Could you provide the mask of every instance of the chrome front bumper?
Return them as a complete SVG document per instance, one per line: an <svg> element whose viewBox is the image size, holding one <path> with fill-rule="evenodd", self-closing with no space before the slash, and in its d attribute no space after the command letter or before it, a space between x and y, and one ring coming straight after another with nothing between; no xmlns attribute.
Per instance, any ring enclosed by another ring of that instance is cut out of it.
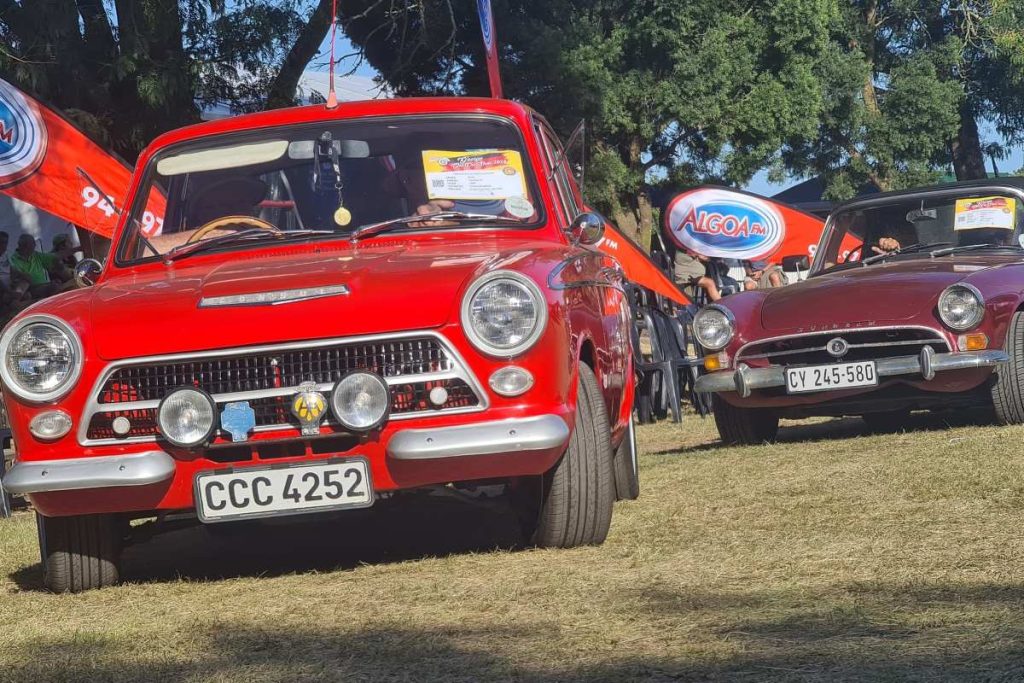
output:
<svg viewBox="0 0 1024 683"><path fill-rule="evenodd" d="M970 352L938 353L926 345L918 355L878 359L876 363L876 373L880 377L920 374L924 380L932 380L937 372L990 367L1009 360L1008 354L999 350L990 350ZM784 367L751 368L741 362L733 372L722 371L703 375L696 380L695 391L708 393L735 392L746 398L755 390L785 386Z"/></svg>
<svg viewBox="0 0 1024 683"><path fill-rule="evenodd" d="M137 454L94 457L44 461L16 461L2 481L3 488L10 493L19 495L45 492L129 486L143 486L157 483L170 479L175 473L175 462L170 455L162 451L149 451Z"/></svg>
<svg viewBox="0 0 1024 683"><path fill-rule="evenodd" d="M557 415L543 415L536 417L483 422L460 426L423 429L411 429L400 431L391 438L387 447L388 457L400 460L419 460L502 454L550 449L566 445L571 434L565 421Z"/></svg>

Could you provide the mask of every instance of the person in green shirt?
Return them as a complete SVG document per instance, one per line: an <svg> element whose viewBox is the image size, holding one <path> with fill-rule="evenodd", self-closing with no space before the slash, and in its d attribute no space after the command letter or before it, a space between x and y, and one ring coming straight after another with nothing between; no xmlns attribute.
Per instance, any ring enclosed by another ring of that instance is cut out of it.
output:
<svg viewBox="0 0 1024 683"><path fill-rule="evenodd" d="M10 259L12 284L18 290L28 292L34 300L50 296L66 289L72 284L70 274L56 254L37 252L35 238L28 233L20 235L16 250Z"/></svg>

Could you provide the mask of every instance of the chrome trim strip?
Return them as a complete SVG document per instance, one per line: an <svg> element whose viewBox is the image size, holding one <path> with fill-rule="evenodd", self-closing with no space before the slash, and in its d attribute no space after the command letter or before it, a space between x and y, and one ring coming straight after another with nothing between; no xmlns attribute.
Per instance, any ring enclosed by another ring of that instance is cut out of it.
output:
<svg viewBox="0 0 1024 683"><path fill-rule="evenodd" d="M210 297L203 297L198 304L198 308L253 306L275 306L336 296L350 295L350 290L345 284L281 290L276 290ZM273 300L260 300L265 296L271 296Z"/></svg>
<svg viewBox="0 0 1024 683"><path fill-rule="evenodd" d="M927 345L935 343L942 343L948 350L949 346L945 339L933 339L909 340L894 342L887 342L856 344L848 344L848 349L879 348L900 346ZM827 346L815 346L792 350L761 354L747 355L741 357L745 360L771 358L817 352L828 351Z"/></svg>
<svg viewBox="0 0 1024 683"><path fill-rule="evenodd" d="M175 471L175 461L170 455L162 451L149 451L144 453L42 461L17 461L2 480L3 488L13 494L21 494L128 486L143 486L158 483L171 478Z"/></svg>
<svg viewBox="0 0 1024 683"><path fill-rule="evenodd" d="M456 378L465 381L477 397L479 404L473 407L423 411L390 416L389 421L437 415L452 415L483 411L489 407L489 397L461 355L443 335L433 330L415 330L398 333L344 337L280 344L230 348L203 352L171 354L124 359L110 363L99 376L90 393L79 424L77 439L81 446L97 446L157 442L156 437L143 436L120 439L87 439L89 423L95 415L129 409L123 406L138 408L155 408L160 401L139 401L128 403L99 403L98 399L102 388L111 375L122 367L154 363L191 361L235 355L293 350L307 350L342 344L355 344L388 341L398 341L426 337L433 337L448 355L454 366L450 372L397 376L386 379L389 385L415 381L427 381ZM248 394L249 399L294 393L299 387L285 388L213 395L216 401L246 400L246 398L232 398ZM293 430L292 425L266 425L256 428L254 432L284 431ZM319 385L322 391L334 388L332 383ZM333 424L329 418L324 424Z"/></svg>
<svg viewBox="0 0 1024 683"><path fill-rule="evenodd" d="M880 378L911 374L922 374L925 380L931 379L938 372L989 367L1008 361L1010 357L1002 350L989 350L974 352L935 353L928 347L924 347L929 350L918 355L887 358L876 360L876 372ZM755 390L785 386L785 366L775 366L768 368L751 368L742 363L732 372L722 371L703 375L695 382L695 391L712 393L737 392L743 397L748 397Z"/></svg>
<svg viewBox="0 0 1024 683"><path fill-rule="evenodd" d="M414 429L399 431L390 440L387 446L388 457L400 460L424 460L471 456L505 454L550 449L564 446L569 439L570 431L564 420L556 415L543 415L536 417L493 421L461 426L429 429Z"/></svg>
<svg viewBox="0 0 1024 683"><path fill-rule="evenodd" d="M762 356L743 356L744 350L752 346L779 341L818 335L840 335L866 331L883 331L916 330L929 332L935 335L935 341L944 343L949 348L949 343L940 331L930 327L921 325L888 325L884 326L870 326L866 327L823 330L761 338L744 344L740 347L735 356L737 360L744 358L758 358Z"/></svg>

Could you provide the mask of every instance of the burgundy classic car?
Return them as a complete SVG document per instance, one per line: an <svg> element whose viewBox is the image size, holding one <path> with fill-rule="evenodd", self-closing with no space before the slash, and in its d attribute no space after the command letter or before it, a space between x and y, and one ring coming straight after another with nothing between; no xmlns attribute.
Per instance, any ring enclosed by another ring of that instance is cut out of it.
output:
<svg viewBox="0 0 1024 683"><path fill-rule="evenodd" d="M241 520L368 507L402 490L504 483L530 544L563 547L604 542L615 499L638 496L632 415L633 377L626 308L617 263L596 248L606 224L586 209L562 147L546 121L525 106L495 99L409 99L280 110L208 123L164 135L142 154L108 262L80 264L78 276L92 286L55 297L24 311L0 336L0 376L19 454L3 486L28 497L37 511L46 585L55 591L80 590L117 582L120 550L131 538L131 519L192 512L207 525L228 525Z"/></svg>
<svg viewBox="0 0 1024 683"><path fill-rule="evenodd" d="M861 415L870 426L880 429L897 429L911 411L991 406L1000 423L1024 422L1024 179L1005 178L869 196L842 204L828 219L807 280L781 289L743 293L701 310L694 320L694 334L705 351L705 374L697 381L696 390L714 393L714 417L723 442L755 444L775 439L780 418Z"/></svg>

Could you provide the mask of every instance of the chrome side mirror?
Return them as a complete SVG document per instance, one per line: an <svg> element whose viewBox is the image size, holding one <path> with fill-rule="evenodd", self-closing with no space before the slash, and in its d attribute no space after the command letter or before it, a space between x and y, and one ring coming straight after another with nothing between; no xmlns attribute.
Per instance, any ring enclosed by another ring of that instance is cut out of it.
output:
<svg viewBox="0 0 1024 683"><path fill-rule="evenodd" d="M73 273L74 280L77 286L81 288L92 286L101 273L103 266L98 260L90 258L85 258L76 264Z"/></svg>
<svg viewBox="0 0 1024 683"><path fill-rule="evenodd" d="M584 212L577 216L573 221L567 230L567 234L573 245L595 245L602 239L605 227L605 223L602 217L592 212Z"/></svg>

